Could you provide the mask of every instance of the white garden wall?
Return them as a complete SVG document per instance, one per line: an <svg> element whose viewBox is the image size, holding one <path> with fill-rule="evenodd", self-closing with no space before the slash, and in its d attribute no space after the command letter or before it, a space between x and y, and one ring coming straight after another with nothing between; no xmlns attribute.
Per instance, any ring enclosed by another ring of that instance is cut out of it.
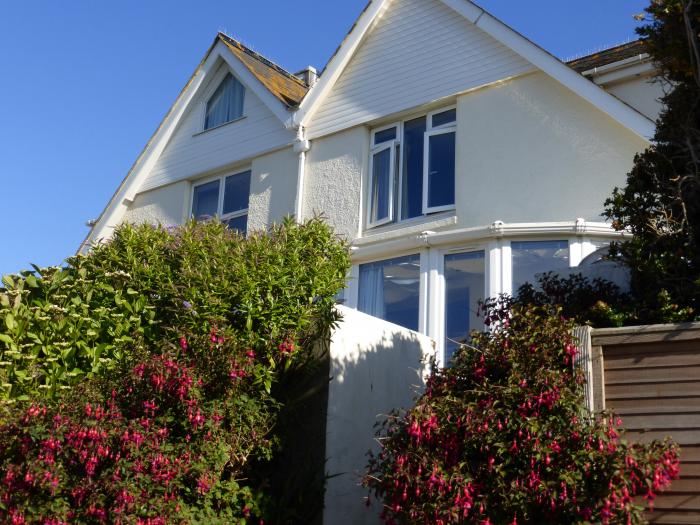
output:
<svg viewBox="0 0 700 525"><path fill-rule="evenodd" d="M380 506L376 503L367 508L363 501L368 492L359 485L367 460L366 451L378 449L374 436L376 422L395 408L410 408L416 395L422 388L429 369L428 362L434 351L434 343L430 338L357 311L340 306L343 320L333 333L330 348L330 369L331 381L329 386L326 451L326 472L330 477L327 481L325 498L324 525L358 525L379 523Z"/></svg>

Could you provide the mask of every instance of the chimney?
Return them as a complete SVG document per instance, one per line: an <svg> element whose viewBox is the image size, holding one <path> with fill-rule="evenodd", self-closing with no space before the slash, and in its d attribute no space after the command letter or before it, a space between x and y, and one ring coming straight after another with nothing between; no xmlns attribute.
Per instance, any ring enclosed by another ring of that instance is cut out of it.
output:
<svg viewBox="0 0 700 525"><path fill-rule="evenodd" d="M317 70L312 66L307 66L306 68L294 74L294 76L298 77L310 87L314 85L318 78Z"/></svg>

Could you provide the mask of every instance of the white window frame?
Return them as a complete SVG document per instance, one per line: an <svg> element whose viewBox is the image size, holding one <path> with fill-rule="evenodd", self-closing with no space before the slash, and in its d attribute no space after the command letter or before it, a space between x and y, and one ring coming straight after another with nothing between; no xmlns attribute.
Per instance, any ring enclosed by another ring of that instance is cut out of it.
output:
<svg viewBox="0 0 700 525"><path fill-rule="evenodd" d="M445 134L455 134L455 128L440 127L426 132L424 138L424 150L423 183L423 199L422 210L424 215L455 209L455 203L446 205L436 206L430 207L428 203L430 174L429 169L430 139L431 137ZM456 154L456 147L455 149L455 156Z"/></svg>
<svg viewBox="0 0 700 525"><path fill-rule="evenodd" d="M383 142L373 147L370 151L370 162L368 191L367 222L368 227L374 227L389 223L394 221L394 216L396 196L395 194L396 182L396 151L400 143L395 138L394 140ZM373 202L374 176L374 156L388 149L390 150L389 200L388 207L388 217L372 222ZM375 130L372 135L372 142L374 145L374 137L376 133L388 129L394 126L388 126L381 129ZM400 128L396 124L397 136Z"/></svg>
<svg viewBox="0 0 700 525"><path fill-rule="evenodd" d="M429 141L430 136L440 134L455 133L456 139L457 120L438 126L433 126L432 121L434 115L457 109L455 105L450 105L428 112L411 114L399 121L373 128L370 134L369 167L368 171L369 175L367 197L367 211L365 224L367 229L373 228L391 223L397 224L407 222L414 222L422 217L414 217L406 219L401 219L401 197L403 190L403 177L404 163L403 144L404 122L425 116L426 120L426 129L423 140L424 153L423 168L422 216L425 216L445 211L453 211L456 207L456 202L452 204L429 208L427 204L427 192ZM396 128L396 137L393 141L392 162L391 172L392 171L390 211L388 218L378 221L371 221L371 216L374 155L386 147L389 141L375 145L376 134L391 128ZM455 182L457 175L455 167Z"/></svg>
<svg viewBox="0 0 700 525"><path fill-rule="evenodd" d="M191 189L189 217L195 219L194 214L194 197L196 188L214 181L218 181L218 195L217 212L215 216L222 222L232 219L240 217L244 215L248 215L249 209L250 189L248 197L248 205L245 209L225 214L222 213L224 200L225 186L225 180L230 177L243 174L249 172L252 180L252 169L250 168L241 169L221 175L210 177L192 182ZM248 221L246 221L246 235L248 228Z"/></svg>

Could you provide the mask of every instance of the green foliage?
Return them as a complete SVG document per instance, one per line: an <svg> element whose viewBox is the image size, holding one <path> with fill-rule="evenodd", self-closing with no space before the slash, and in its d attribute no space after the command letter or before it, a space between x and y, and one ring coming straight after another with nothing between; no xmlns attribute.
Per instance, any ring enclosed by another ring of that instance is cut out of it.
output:
<svg viewBox="0 0 700 525"><path fill-rule="evenodd" d="M280 513L264 469L288 438L275 428L286 403L293 405L294 397L280 395L280 387L292 378L310 374L320 357L314 350L338 320L333 297L344 286L349 260L347 248L319 218L300 226L290 220L246 239L217 222L187 224L177 228L126 225L117 229L111 241L94 247L88 255L71 258L66 268L40 269L7 278L0 313L7 329L0 332L6 398L0 440L0 519L19 523L110 522L159 524L164 522L237 523L260 517L273 524ZM309 506L309 502L296 496L294 503ZM290 516L305 511L289 509ZM295 487L298 496L306 487Z"/></svg>
<svg viewBox="0 0 700 525"><path fill-rule="evenodd" d="M3 396L8 400L33 396L54 397L57 392L93 376L106 373L133 348L147 346L165 337L175 338L193 332L206 332L213 326L226 327L227 335L235 334L240 344L265 348L266 352L275 352L280 341L289 336L304 344L319 336L317 328L333 322L333 294L343 287L348 260L346 247L339 243L321 220L313 220L301 228L289 221L246 240L219 223L191 224L175 229L147 226L121 226L109 243L96 246L89 255L70 258L66 268L45 268L6 277L0 293L0 375ZM261 378L269 390L272 378Z"/></svg>
<svg viewBox="0 0 700 525"><path fill-rule="evenodd" d="M635 324L637 319L634 313L630 308L631 301L629 295L622 292L616 284L606 280L598 278L592 280L580 274L572 274L566 277L560 277L551 271L537 276L537 287L530 283L526 283L519 288L515 298L516 302L526 305L557 307L561 308L561 312L566 318L574 320L579 324L586 324L598 327L617 327L629 324Z"/></svg>
<svg viewBox="0 0 700 525"><path fill-rule="evenodd" d="M642 523L642 509L635 502L635 496L643 496L649 501L679 475L677 449L672 443L627 444L617 422L611 415L607 420L591 420L583 407L582 372L572 364L577 352L571 333L573 323L543 308L510 308L507 299L491 304L487 319L493 330L473 333L470 345L460 348L450 369L434 369L414 407L404 413L393 413L386 421L378 437L382 449L370 458L365 484L384 504L383 520L388 523L472 524L580 523Z"/></svg>
<svg viewBox="0 0 700 525"><path fill-rule="evenodd" d="M686 321L697 319L700 312L700 187L700 4L684 0L666 0L662 2L652 1L647 9L647 23L637 31L646 38L646 47L660 71L660 81L664 82L668 93L663 99L665 107L658 120L652 146L637 156L624 188L617 188L607 201L605 215L617 230L629 230L633 237L614 246L613 254L628 265L631 271L631 295L641 323Z"/></svg>

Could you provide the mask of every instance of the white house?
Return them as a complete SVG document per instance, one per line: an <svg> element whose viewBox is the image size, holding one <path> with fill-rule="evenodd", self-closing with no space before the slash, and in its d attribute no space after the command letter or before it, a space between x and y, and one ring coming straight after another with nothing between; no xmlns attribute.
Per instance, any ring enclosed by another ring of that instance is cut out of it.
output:
<svg viewBox="0 0 700 525"><path fill-rule="evenodd" d="M478 324L475 313L477 299L513 290L539 272L588 265L597 251L619 235L601 220L602 204L615 186L623 185L635 153L642 151L653 133L663 87L651 81L654 71L641 42L632 42L565 64L468 0L371 0L320 75L311 68L293 75L224 34L218 34L197 69L85 239L82 248L107 237L121 221L180 223L191 217L217 215L239 230L257 230L290 214L302 221L320 212L352 245L353 266L345 294L346 305L427 335L437 342L439 358L446 359L458 339Z"/></svg>

